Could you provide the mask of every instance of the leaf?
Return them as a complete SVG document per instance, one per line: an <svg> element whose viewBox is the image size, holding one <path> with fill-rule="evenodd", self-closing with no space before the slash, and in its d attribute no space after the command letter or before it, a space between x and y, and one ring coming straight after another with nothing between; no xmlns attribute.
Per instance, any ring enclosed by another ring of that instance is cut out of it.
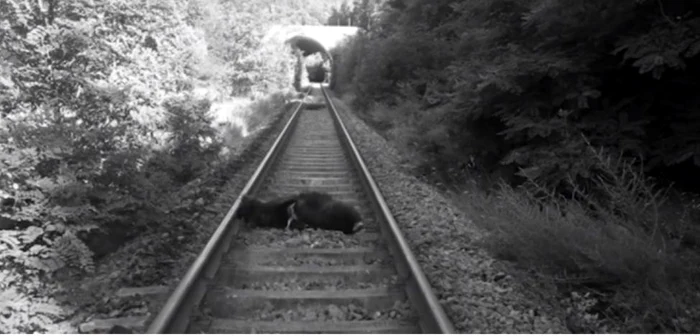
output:
<svg viewBox="0 0 700 336"><path fill-rule="evenodd" d="M699 54L700 52L700 39L697 39L687 48L684 54L685 58L692 58Z"/></svg>
<svg viewBox="0 0 700 336"><path fill-rule="evenodd" d="M50 192L59 186L59 185L54 182L51 178L45 177L47 178L44 178L40 179L33 183L33 185L39 188L45 192Z"/></svg>
<svg viewBox="0 0 700 336"><path fill-rule="evenodd" d="M21 244L20 240L18 240L16 236L19 235L14 231L0 231L0 243L4 243L5 245L9 247L10 250L14 250L19 249L20 244Z"/></svg>
<svg viewBox="0 0 700 336"><path fill-rule="evenodd" d="M28 252L33 255L37 256L43 253L44 252L48 251L48 249L46 246L40 245L35 245L31 247Z"/></svg>
<svg viewBox="0 0 700 336"><path fill-rule="evenodd" d="M33 305L32 310L37 313L41 314L55 317L60 318L67 314L63 309L63 308L59 306L54 304L44 303L38 303Z"/></svg>
<svg viewBox="0 0 700 336"><path fill-rule="evenodd" d="M53 320L50 317L43 315L38 314L33 316L33 319L38 320L33 323L37 323L36 324L43 327L44 326L53 324Z"/></svg>
<svg viewBox="0 0 700 336"><path fill-rule="evenodd" d="M673 159L672 164L677 164L681 163L694 156L695 155L695 151L689 151L679 156L677 156Z"/></svg>
<svg viewBox="0 0 700 336"><path fill-rule="evenodd" d="M35 226L31 226L21 233L22 234L18 237L22 242L24 245L28 244L33 242L40 236L45 232L42 228Z"/></svg>
<svg viewBox="0 0 700 336"><path fill-rule="evenodd" d="M93 206L89 205L81 205L77 206L56 206L51 209L51 215L55 216L64 220L71 218L76 218L93 213L97 212Z"/></svg>

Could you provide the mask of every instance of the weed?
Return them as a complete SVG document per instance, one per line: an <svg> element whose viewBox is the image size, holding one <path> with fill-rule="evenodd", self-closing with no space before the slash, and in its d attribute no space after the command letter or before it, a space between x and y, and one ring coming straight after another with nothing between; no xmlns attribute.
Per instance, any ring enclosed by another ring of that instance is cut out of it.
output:
<svg viewBox="0 0 700 336"><path fill-rule="evenodd" d="M484 243L497 257L516 262L520 266L535 270L540 277L556 283L568 290L598 293L595 299L602 304L585 306L585 314L599 314L626 332L686 332L698 329L699 325L689 322L697 319L698 310L689 308L697 305L697 297L689 294L693 292L693 280L698 274L697 263L700 259L693 251L681 249L679 243L686 218L661 218L658 211L664 202L663 191L656 188L633 163L616 160L601 150L595 150L589 146L593 162L601 173L595 192L587 193L577 188L575 200L561 198L530 180L526 185L517 189L503 183L497 192L489 196L479 193L462 194L463 203L474 208L474 213L481 213L481 226L490 232ZM602 330L603 325L587 316L585 320L588 328Z"/></svg>

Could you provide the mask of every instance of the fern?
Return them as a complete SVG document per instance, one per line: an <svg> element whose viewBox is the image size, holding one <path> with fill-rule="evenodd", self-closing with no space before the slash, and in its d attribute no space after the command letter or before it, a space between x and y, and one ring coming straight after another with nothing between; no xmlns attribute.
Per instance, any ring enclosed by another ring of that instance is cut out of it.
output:
<svg viewBox="0 0 700 336"><path fill-rule="evenodd" d="M27 333L44 331L47 327L48 332L61 333L71 333L73 329L65 328L65 325L54 325L54 320L62 320L72 314L72 310L61 306L61 304L54 299L42 297L36 297L32 290L41 286L40 280L34 278L29 288L16 288L16 286L10 286L0 292L0 313L0 331L2 333L16 333L20 331ZM16 281L19 276L16 274L10 274Z"/></svg>
<svg viewBox="0 0 700 336"><path fill-rule="evenodd" d="M59 237L48 246L46 245L37 244L39 238L43 237L45 231L37 227L30 227L26 230L22 231L4 231L0 232L0 249L5 257L10 257L17 263L26 267L50 273L67 266L89 273L94 272L94 267L93 254L85 244L73 234L74 229L67 230L63 235ZM27 250L23 252L24 246L32 246Z"/></svg>
<svg viewBox="0 0 700 336"><path fill-rule="evenodd" d="M15 250L19 249L21 245L21 241L17 238L15 233L11 231L0 231L0 251L9 250Z"/></svg>
<svg viewBox="0 0 700 336"><path fill-rule="evenodd" d="M7 257L11 257L14 262L29 268L47 272L53 272L61 268L65 265L61 259L54 253L53 249L43 245L34 245L26 251L23 251L23 247L34 243L44 232L41 228L31 227L24 231L9 231L3 232L0 236L0 248L4 248L3 256Z"/></svg>
<svg viewBox="0 0 700 336"><path fill-rule="evenodd" d="M15 211L8 216L9 218L20 221L34 221L40 218L42 215L48 200L42 193L36 190L23 191L19 190L15 191L13 196L18 204L22 206L15 207Z"/></svg>
<svg viewBox="0 0 700 336"><path fill-rule="evenodd" d="M44 232L45 231L41 228L34 226L30 226L25 230L21 231L17 238L19 239L23 246L24 245L28 245L36 241L36 239L40 237Z"/></svg>
<svg viewBox="0 0 700 336"><path fill-rule="evenodd" d="M54 253L50 248L40 245L35 245L27 253L16 254L16 261L27 267L39 270L49 273L54 272L64 267L65 265L61 258Z"/></svg>
<svg viewBox="0 0 700 336"><path fill-rule="evenodd" d="M95 268L92 251L80 239L75 236L71 230L68 230L65 234L57 239L53 244L53 248L62 261L67 265L89 273L94 273Z"/></svg>
<svg viewBox="0 0 700 336"><path fill-rule="evenodd" d="M684 58L691 58L698 53L697 34L694 29L700 19L696 19L676 25L671 25L660 19L647 34L634 36L622 39L618 42L618 46L612 53L617 54L625 50L623 56L625 60L635 60L632 64L639 69L640 74L651 72L654 78L660 79L666 68L677 69L685 69L686 65Z"/></svg>

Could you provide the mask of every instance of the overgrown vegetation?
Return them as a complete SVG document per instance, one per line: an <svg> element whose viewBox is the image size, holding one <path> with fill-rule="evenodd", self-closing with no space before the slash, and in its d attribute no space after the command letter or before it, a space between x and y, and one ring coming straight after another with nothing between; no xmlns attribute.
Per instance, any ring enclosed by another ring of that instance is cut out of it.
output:
<svg viewBox="0 0 700 336"><path fill-rule="evenodd" d="M700 118L697 94L700 45L700 7L691 1L644 0L579 2L574 0L400 1L355 1L353 8L336 10L335 22L356 22L367 30L334 52L333 87L352 101L362 117L414 157L419 173L447 183L459 183L478 175L491 194L474 193L464 199L487 218L482 225L492 233L487 243L492 251L562 285L563 290L589 291L597 303L586 309L601 316L602 324L588 323L589 330L620 330L630 332L698 332L697 287L692 280L698 276L697 240L699 228L692 208L669 213L665 195L670 181L699 192L695 179L700 163L696 131Z"/></svg>
<svg viewBox="0 0 700 336"><path fill-rule="evenodd" d="M308 0L288 1L281 5L277 1L127 0L71 1L48 0L0 0L0 201L0 266L2 270L0 332L29 332L46 330L47 316L59 316L55 309L43 315L41 307L30 304L32 289L51 282L57 271L80 275L94 271L96 261L137 235L167 232L162 242L153 242L144 255L177 254L175 247L187 241L192 229L183 222L183 217L212 197L211 178L225 178L220 171L239 151L241 137L258 131L270 116L270 109L280 109L291 91L295 60L288 46L263 43L262 38L272 24L322 23L330 14L330 4ZM153 270L133 268L131 276L135 284L156 281L143 274Z"/></svg>
<svg viewBox="0 0 700 336"><path fill-rule="evenodd" d="M606 191L603 196L587 194L577 189L578 203L556 195L544 199L531 190L545 190L532 179L526 183L533 188L514 188L504 183L494 195L486 196L479 192L463 195L460 199L477 214L486 214L478 223L492 233L484 244L499 257L516 262L524 267L539 270L538 275L547 281L554 281L569 291L585 291L591 303L585 310L591 319L573 322L585 332L692 332L699 327L695 322L698 316L695 280L700 274L697 264L700 260L697 251L683 247L683 237L688 233L690 222L687 213L665 212L666 190L655 188L633 164L615 160L603 151L589 147L591 159L597 161L610 179L601 179L599 187Z"/></svg>

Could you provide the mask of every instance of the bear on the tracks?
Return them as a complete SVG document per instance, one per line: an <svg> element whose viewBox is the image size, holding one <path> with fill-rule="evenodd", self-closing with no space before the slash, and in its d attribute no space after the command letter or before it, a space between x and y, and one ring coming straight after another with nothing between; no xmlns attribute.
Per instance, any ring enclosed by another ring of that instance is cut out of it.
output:
<svg viewBox="0 0 700 336"><path fill-rule="evenodd" d="M360 213L353 207L340 201L336 200L330 195L326 193L316 192L304 192L296 195L296 201L289 206L289 214L291 222L297 223L295 226L314 228L328 230L342 231L346 234L353 234L358 232L363 229L364 225Z"/></svg>
<svg viewBox="0 0 700 336"><path fill-rule="evenodd" d="M248 196L244 196L234 218L243 219L248 225L253 227L276 228L290 228L291 220L290 208L297 200L297 196L279 197L266 202Z"/></svg>
<svg viewBox="0 0 700 336"><path fill-rule="evenodd" d="M311 228L344 232L346 234L353 234L361 231L364 227L360 213L353 207L335 199L330 194L312 191L308 191L291 196L281 197L268 201L264 201L247 196L244 196L234 218L243 219L250 227L289 229L298 229Z"/></svg>

